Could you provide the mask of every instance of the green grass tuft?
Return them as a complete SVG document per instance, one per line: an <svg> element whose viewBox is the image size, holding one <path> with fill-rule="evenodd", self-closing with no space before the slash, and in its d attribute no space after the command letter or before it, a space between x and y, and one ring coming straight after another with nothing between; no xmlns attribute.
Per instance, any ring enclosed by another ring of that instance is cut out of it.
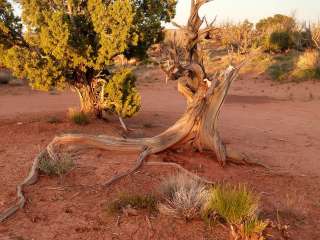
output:
<svg viewBox="0 0 320 240"><path fill-rule="evenodd" d="M216 186L209 190L207 197L207 201L202 210L202 214L205 221L210 222L214 219L219 219L224 221L229 224L231 230L231 234L234 239L256 239L263 240L263 232L268 224L265 222L258 219L258 206L259 198L255 196L251 191L249 191L245 185L232 186L230 185L223 185L219 186Z"/></svg>
<svg viewBox="0 0 320 240"><path fill-rule="evenodd" d="M203 216L205 217L212 216L212 212L218 215L230 224L241 224L245 220L255 215L257 211L258 207L258 198L253 195L244 185L234 186L226 185L213 187L211 190L209 190L207 201L203 209Z"/></svg>
<svg viewBox="0 0 320 240"><path fill-rule="evenodd" d="M114 214L118 214L123 212L123 209L130 207L136 210L140 210L144 209L148 211L151 214L157 212L157 200L154 196L149 194L147 195L135 195L123 194L119 196L119 198L112 202L108 204L106 209L108 213L112 215Z"/></svg>
<svg viewBox="0 0 320 240"><path fill-rule="evenodd" d="M52 160L47 153L41 156L39 163L39 170L47 175L52 176L62 176L70 171L75 165L74 161L73 160L69 155L65 154L61 156L58 160Z"/></svg>

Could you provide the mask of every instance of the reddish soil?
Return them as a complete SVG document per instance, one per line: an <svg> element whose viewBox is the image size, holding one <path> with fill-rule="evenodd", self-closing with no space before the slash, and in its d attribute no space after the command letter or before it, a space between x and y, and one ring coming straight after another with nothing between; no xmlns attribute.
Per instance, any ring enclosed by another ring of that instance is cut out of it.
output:
<svg viewBox="0 0 320 240"><path fill-rule="evenodd" d="M222 169L214 161L214 156L209 153L175 152L166 152L150 157L148 161L166 161L179 163L189 170L209 179L219 182L246 183L261 197L261 217L289 226L289 239L300 240L318 240L320 236L320 116L319 83L308 82L299 84L277 85L261 78L253 79L242 76L233 86L224 108L220 121L221 134L227 143L247 154L251 157L269 165L282 175L272 174L260 168L231 166ZM105 212L106 204L114 199L121 193L145 193L156 192L159 181L176 170L168 167L157 167L145 166L135 174L124 179L108 188L102 188L101 184L117 173L124 171L134 164L138 153L128 153L105 151L90 150L80 152L76 155L77 167L63 178L42 176L36 185L28 187L26 191L28 202L25 208L0 225L0 240L9 239L39 240L56 239L60 240L81 239L213 239L228 240L228 230L219 225L209 227L199 219L187 223L159 215L151 216L142 211L138 216L110 216ZM77 97L71 92L53 94L34 92L23 86L0 86L0 174L1 178L0 211L15 201L15 187L26 175L36 154L56 135L68 132L119 135L121 130L117 121L111 119L109 123L96 120L85 126L73 125L66 117L66 111L69 107L77 106ZM184 110L184 100L176 91L175 83L164 84L162 75L158 70L148 69L140 69L139 83L143 104L141 113L126 122L134 130L129 137L152 136L164 130L176 121ZM283 239L277 230L268 229L269 239ZM51 122L54 115L59 121Z"/></svg>

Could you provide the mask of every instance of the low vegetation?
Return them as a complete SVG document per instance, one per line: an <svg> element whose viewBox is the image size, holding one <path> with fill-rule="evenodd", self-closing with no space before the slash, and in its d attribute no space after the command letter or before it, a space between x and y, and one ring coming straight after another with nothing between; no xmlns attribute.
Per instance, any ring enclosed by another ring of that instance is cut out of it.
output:
<svg viewBox="0 0 320 240"><path fill-rule="evenodd" d="M320 52L316 50L313 50L309 49L300 55L295 66L295 68L292 74L293 78L299 80L320 79Z"/></svg>
<svg viewBox="0 0 320 240"><path fill-rule="evenodd" d="M81 111L77 111L76 109L70 108L68 114L69 119L74 123L78 125L86 125L90 123L89 118L87 114Z"/></svg>
<svg viewBox="0 0 320 240"><path fill-rule="evenodd" d="M185 175L181 174L172 176L162 182L160 188L160 192L163 199L158 205L159 211L162 214L187 220L193 219L201 215L205 222L210 223L216 221L228 224L230 228L230 232L233 239L250 240L262 240L264 231L268 224L258 218L259 198L244 185L233 186L229 185L218 185L210 188L196 180Z"/></svg>
<svg viewBox="0 0 320 240"><path fill-rule="evenodd" d="M59 156L59 159L55 160L51 159L48 155L49 154L43 154L39 162L39 170L43 173L50 176L62 176L69 172L73 167L74 169L75 164L72 158L72 157L67 154L66 154Z"/></svg>
<svg viewBox="0 0 320 240"><path fill-rule="evenodd" d="M206 188L203 184L198 181L193 179L188 176L184 175L174 175L165 180L162 184L160 188L161 193L164 200L162 203L159 203L159 210L161 214L172 216L176 218L181 218L186 220L190 220L198 216L199 216L199 211L203 204L206 198Z"/></svg>
<svg viewBox="0 0 320 240"><path fill-rule="evenodd" d="M230 227L232 235L234 239L259 239L263 239L262 234L263 230L266 228L267 224L258 219L258 205L259 199L243 185L236 186L226 185L216 186L210 189L207 196L207 200L202 210L202 214L205 220L209 222L212 220L221 220L227 223Z"/></svg>
<svg viewBox="0 0 320 240"><path fill-rule="evenodd" d="M125 213L129 211L133 212L136 210L146 210L151 214L157 212L157 200L155 196L151 195L139 195L121 194L117 199L112 202L108 204L106 209L109 214L114 214Z"/></svg>

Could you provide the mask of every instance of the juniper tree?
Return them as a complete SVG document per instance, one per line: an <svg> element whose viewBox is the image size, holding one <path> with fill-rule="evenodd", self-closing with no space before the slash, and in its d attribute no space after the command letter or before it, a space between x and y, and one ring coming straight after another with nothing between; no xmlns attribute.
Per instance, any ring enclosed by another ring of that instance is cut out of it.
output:
<svg viewBox="0 0 320 240"><path fill-rule="evenodd" d="M127 109L130 113L121 115L130 116L139 109L140 98L134 84L134 78L127 78L117 82L121 85L109 83L115 79L113 75L125 77L120 70L113 66L114 57L125 52L136 52L130 49L136 48L138 43L143 43L147 46L156 41L148 41L138 30L145 29L151 17L160 15L155 22L160 23L153 26L158 34L161 27L160 20L168 20L172 17L174 5L172 0L151 2L138 0L43 0L17 0L22 10L22 20L25 30L22 34L22 25L19 18L14 16L12 6L5 0L1 0L0 62L8 68L18 77L28 79L31 86L36 89L45 90L56 88L63 89L67 86L72 86L79 94L82 111L100 115L101 111L113 104L105 104L111 94L105 96L101 100L101 94L97 93L96 86L103 81L109 86L113 84L113 89L119 94L116 98L112 97L112 101L117 100L117 105L127 108L120 111L124 113ZM126 82L130 89L126 88L125 92L121 92L123 82ZM152 12L142 14L145 10ZM145 5L150 7L145 9ZM111 111L115 108L107 109Z"/></svg>

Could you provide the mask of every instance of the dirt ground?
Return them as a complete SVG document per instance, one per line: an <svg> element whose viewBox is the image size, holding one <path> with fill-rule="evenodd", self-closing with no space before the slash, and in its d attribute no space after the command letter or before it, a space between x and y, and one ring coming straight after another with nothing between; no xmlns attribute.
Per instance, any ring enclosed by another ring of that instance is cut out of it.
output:
<svg viewBox="0 0 320 240"><path fill-rule="evenodd" d="M246 183L261 197L261 217L288 226L289 239L298 240L320 240L320 83L308 82L297 84L276 85L263 77L241 76L233 85L220 119L221 134L225 142L251 157L271 166L282 175L272 174L260 168L231 166L222 169L216 163L211 153L177 152L165 152L148 158L153 161L175 162L207 179L219 182ZM228 239L228 231L222 226L208 226L199 219L187 223L180 220L168 218L160 215L151 216L141 211L138 216L111 216L106 213L106 204L114 199L121 193L145 193L156 192L159 182L168 175L173 173L177 169L145 166L135 174L124 179L108 188L102 188L101 184L117 173L123 172L134 164L138 153L127 153L89 150L78 153L76 157L77 167L63 178L42 176L36 185L28 187L26 194L28 202L25 208L0 225L0 240L10 239L23 240L118 239L203 239L221 240ZM77 97L71 90L64 93L41 93L29 90L26 86L3 86L0 90L0 211L15 201L15 187L26 175L36 154L56 135L63 133L82 133L105 134L120 136L121 130L117 121L112 119L108 123L96 120L85 126L78 126L70 122L66 116L66 109L78 105ZM137 137L152 136L164 130L176 121L183 112L185 107L184 99L177 93L175 83L165 84L163 75L159 70L142 68L138 71L139 77L138 84L142 97L142 109L137 116L127 121L128 126L133 129L129 137ZM268 239L284 239L277 229L268 229Z"/></svg>

